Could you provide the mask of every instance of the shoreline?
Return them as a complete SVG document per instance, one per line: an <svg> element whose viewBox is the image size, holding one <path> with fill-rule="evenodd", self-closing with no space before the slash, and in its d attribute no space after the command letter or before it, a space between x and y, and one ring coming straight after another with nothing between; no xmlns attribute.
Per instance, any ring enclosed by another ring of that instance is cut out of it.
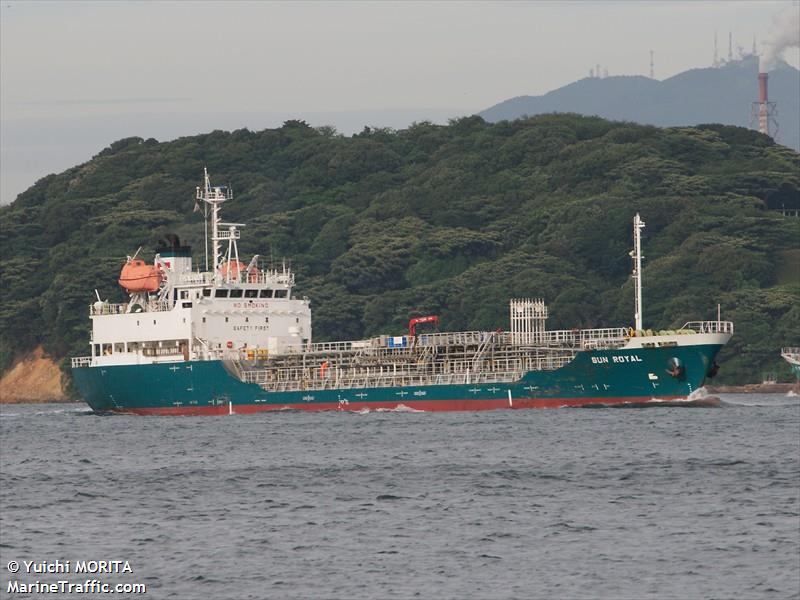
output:
<svg viewBox="0 0 800 600"><path fill-rule="evenodd" d="M75 399L63 396L43 399L37 397L35 398L23 398L16 396L7 399L5 398L0 399L0 405L6 406L10 405L27 404L57 404L80 403L84 401L81 398Z"/></svg>
<svg viewBox="0 0 800 600"><path fill-rule="evenodd" d="M794 383L758 383L739 385L709 385L705 386L708 393L713 394L725 393L729 394L746 393L781 393L785 394L791 391L800 394L800 382Z"/></svg>

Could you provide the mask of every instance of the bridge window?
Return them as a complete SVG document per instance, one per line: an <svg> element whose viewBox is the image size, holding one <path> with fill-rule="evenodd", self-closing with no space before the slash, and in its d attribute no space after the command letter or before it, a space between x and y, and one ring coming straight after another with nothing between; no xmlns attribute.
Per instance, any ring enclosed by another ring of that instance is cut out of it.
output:
<svg viewBox="0 0 800 600"><path fill-rule="evenodd" d="M241 289L234 289L230 290L230 297L233 298L241 298L243 295L243 290Z"/></svg>
<svg viewBox="0 0 800 600"><path fill-rule="evenodd" d="M188 290L181 290L180 293L180 297L183 301L183 299L188 299L189 294Z"/></svg>
<svg viewBox="0 0 800 600"><path fill-rule="evenodd" d="M264 289L260 290L260 297L263 298L272 298L273 296L273 290L271 289Z"/></svg>
<svg viewBox="0 0 800 600"><path fill-rule="evenodd" d="M254 298L258 297L258 290L256 289L249 289L245 290L245 297L248 298Z"/></svg>
<svg viewBox="0 0 800 600"><path fill-rule="evenodd" d="M275 298L286 298L288 295L288 290L284 289L276 289L275 292Z"/></svg>
<svg viewBox="0 0 800 600"><path fill-rule="evenodd" d="M202 291L204 297L210 297L211 295L211 289L207 288L204 288Z"/></svg>
<svg viewBox="0 0 800 600"><path fill-rule="evenodd" d="M228 296L228 290L226 289L219 289L215 290L215 297L218 298L227 298Z"/></svg>

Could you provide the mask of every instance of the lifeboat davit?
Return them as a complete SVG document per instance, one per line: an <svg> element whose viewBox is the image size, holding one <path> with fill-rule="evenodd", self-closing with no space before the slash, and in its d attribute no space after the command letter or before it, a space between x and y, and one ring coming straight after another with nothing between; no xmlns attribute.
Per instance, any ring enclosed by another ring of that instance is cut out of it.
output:
<svg viewBox="0 0 800 600"><path fill-rule="evenodd" d="M259 269L256 267L252 267L248 274L247 269L247 265L241 262L232 261L228 262L223 262L219 269L220 274L223 279L227 279L229 272L231 279L238 281L240 273L244 278L246 275L247 282L251 283L255 283L258 281Z"/></svg>
<svg viewBox="0 0 800 600"><path fill-rule="evenodd" d="M143 292L153 292L158 290L162 281L162 275L158 267L146 264L142 259L133 259L125 264L122 269L118 281L120 285L130 293Z"/></svg>

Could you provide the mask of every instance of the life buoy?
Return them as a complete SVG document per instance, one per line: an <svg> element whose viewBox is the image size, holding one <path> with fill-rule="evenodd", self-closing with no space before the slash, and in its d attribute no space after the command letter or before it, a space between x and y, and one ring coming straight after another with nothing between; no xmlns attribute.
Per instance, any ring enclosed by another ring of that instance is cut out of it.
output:
<svg viewBox="0 0 800 600"><path fill-rule="evenodd" d="M234 348L233 347L233 343L232 341L228 341L226 345L228 349Z"/></svg>

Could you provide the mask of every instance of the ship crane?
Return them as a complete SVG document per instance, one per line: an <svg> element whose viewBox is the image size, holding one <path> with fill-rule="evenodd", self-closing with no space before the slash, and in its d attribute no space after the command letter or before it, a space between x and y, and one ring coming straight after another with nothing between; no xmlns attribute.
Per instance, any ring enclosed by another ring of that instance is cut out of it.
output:
<svg viewBox="0 0 800 600"><path fill-rule="evenodd" d="M428 315L430 316L416 317L409 320L408 328L409 332L409 337L413 338L416 334L416 326L420 324L429 323L435 323L437 326L439 322L439 317L436 315Z"/></svg>

